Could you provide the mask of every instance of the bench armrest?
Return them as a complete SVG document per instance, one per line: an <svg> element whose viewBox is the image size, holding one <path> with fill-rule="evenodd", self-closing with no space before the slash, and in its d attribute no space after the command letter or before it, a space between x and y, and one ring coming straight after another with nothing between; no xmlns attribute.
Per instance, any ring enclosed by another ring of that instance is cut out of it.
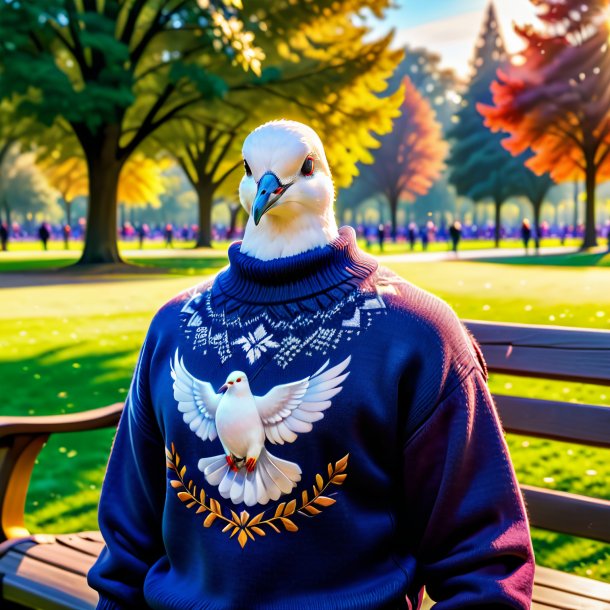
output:
<svg viewBox="0 0 610 610"><path fill-rule="evenodd" d="M0 417L0 543L7 539L28 536L29 532L25 526L24 519L25 503L31 475L36 458L51 433L85 431L114 426L118 424L124 403L117 403L108 406L87 411L61 415L24 417L14 416Z"/></svg>
<svg viewBox="0 0 610 610"><path fill-rule="evenodd" d="M25 434L29 435L46 434L57 432L71 432L91 430L117 425L123 408L124 403L116 403L111 405L82 412L58 415L44 416L10 416L0 417L0 439L17 435Z"/></svg>

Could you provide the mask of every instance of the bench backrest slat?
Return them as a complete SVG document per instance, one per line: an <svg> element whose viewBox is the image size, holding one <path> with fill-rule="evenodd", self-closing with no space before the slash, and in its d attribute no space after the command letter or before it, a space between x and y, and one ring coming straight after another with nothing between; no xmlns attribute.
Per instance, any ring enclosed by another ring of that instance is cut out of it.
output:
<svg viewBox="0 0 610 610"><path fill-rule="evenodd" d="M610 331L539 326L465 321L465 324L475 337L481 347L489 369L494 372L525 376L610 385Z"/></svg>
<svg viewBox="0 0 610 610"><path fill-rule="evenodd" d="M531 525L576 536L610 543L610 501L534 487L521 484Z"/></svg>
<svg viewBox="0 0 610 610"><path fill-rule="evenodd" d="M604 385L610 385L610 331L541 326L465 321L467 327L480 345L490 372L529 377ZM607 407L493 394L504 430L508 432L610 448L610 408ZM521 485L524 495L531 526L610 543L610 501L586 497L553 490Z"/></svg>
<svg viewBox="0 0 610 610"><path fill-rule="evenodd" d="M494 399L505 431L520 434L532 435L544 438L610 448L610 408L592 405L550 401L494 394Z"/></svg>

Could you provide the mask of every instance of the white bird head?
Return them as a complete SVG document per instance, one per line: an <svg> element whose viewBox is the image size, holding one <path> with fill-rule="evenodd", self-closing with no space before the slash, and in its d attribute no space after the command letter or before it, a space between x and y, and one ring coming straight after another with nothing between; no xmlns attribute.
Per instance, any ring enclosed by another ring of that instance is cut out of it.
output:
<svg viewBox="0 0 610 610"><path fill-rule="evenodd" d="M335 195L332 177L321 140L313 129L301 123L287 120L278 120L263 124L248 135L242 149L245 173L239 187L240 200L250 217L242 245L242 251L264 259L290 255L318 246L324 245L336 237L338 233L333 208Z"/></svg>
<svg viewBox="0 0 610 610"><path fill-rule="evenodd" d="M229 374L223 386L219 389L219 393L226 393L229 395L234 395L239 396L251 394L249 383L246 374L242 371L234 371Z"/></svg>

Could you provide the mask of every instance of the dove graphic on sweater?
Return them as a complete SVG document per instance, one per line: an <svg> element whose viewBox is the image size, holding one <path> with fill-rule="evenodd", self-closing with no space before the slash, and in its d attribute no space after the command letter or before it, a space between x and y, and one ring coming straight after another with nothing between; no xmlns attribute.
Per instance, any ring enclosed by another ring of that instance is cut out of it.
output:
<svg viewBox="0 0 610 610"><path fill-rule="evenodd" d="M174 396L184 421L200 439L213 441L218 437L224 449L225 454L199 459L198 466L208 483L218 487L220 495L236 504L243 502L248 506L267 503L291 492L301 478L301 469L298 464L273 456L265 447L266 440L273 444L293 443L300 435L311 431L314 423L324 417L324 411L331 406L331 399L342 390L342 383L350 373L345 371L349 364L351 356L331 368L329 359L315 374L297 381L275 386L263 396L256 396L252 393L247 376L243 371L235 371L229 374L224 384L217 393L208 382L197 379L187 371L177 349L174 358L170 365Z"/></svg>

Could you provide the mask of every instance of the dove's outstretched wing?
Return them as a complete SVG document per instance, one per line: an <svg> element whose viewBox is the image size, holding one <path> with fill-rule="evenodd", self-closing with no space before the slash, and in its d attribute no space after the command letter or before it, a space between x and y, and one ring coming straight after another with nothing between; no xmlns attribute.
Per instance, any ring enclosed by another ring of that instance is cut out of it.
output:
<svg viewBox="0 0 610 610"><path fill-rule="evenodd" d="M222 395L215 392L209 382L198 380L188 372L184 366L183 359L178 356L177 349L172 363L170 359L171 376L174 380L173 387L174 397L178 404L178 410L183 413L183 419L200 439L213 441L217 436L215 421L215 414Z"/></svg>
<svg viewBox="0 0 610 610"><path fill-rule="evenodd" d="M290 443L296 440L298 434L310 432L314 422L321 420L324 416L323 411L331 406L331 398L338 394L342 389L341 384L350 373L343 373L351 359L351 355L339 364L327 370L329 360L315 373L311 376L296 382L275 386L265 395L261 397L254 396L258 412L263 422L266 436L271 443L278 444Z"/></svg>

